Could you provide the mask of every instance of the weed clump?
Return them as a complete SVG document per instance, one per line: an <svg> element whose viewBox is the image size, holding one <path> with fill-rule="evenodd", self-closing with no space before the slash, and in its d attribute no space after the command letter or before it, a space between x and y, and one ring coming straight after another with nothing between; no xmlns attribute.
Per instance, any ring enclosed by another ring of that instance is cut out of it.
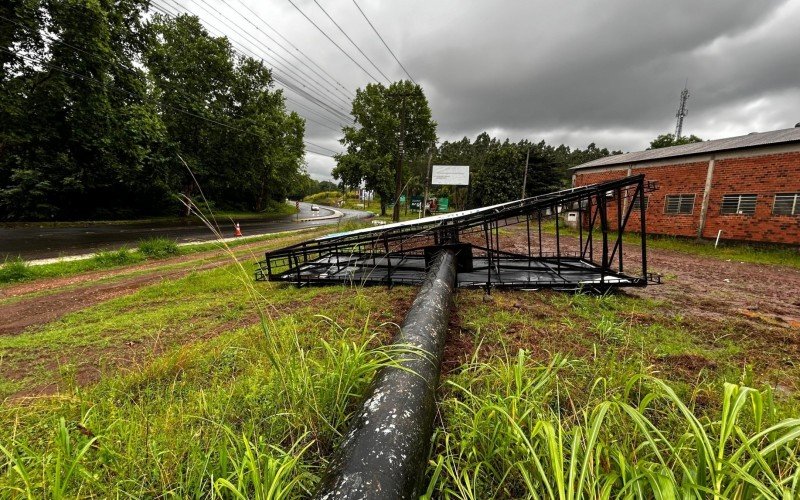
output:
<svg viewBox="0 0 800 500"><path fill-rule="evenodd" d="M138 244L138 249L141 254L148 258L155 259L160 259L179 254L179 247L175 241L164 237L156 237L145 240L143 240Z"/></svg>
<svg viewBox="0 0 800 500"><path fill-rule="evenodd" d="M23 281L30 279L35 275L29 264L20 258L17 258L12 260L6 260L2 267L0 267L0 283L9 283Z"/></svg>
<svg viewBox="0 0 800 500"><path fill-rule="evenodd" d="M110 267L131 264L142 260L125 248L114 251L100 251L93 257L93 261L100 267Z"/></svg>

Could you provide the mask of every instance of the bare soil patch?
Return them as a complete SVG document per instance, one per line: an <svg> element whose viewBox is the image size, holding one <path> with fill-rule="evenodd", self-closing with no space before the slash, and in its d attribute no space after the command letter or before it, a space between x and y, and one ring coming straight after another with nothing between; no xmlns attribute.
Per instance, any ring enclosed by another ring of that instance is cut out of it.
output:
<svg viewBox="0 0 800 500"><path fill-rule="evenodd" d="M112 283L102 283L90 286L82 287L23 300L0 306L0 335L12 335L20 333L27 328L48 323L72 312L84 309L93 305L135 292L145 286L169 279L175 279L195 271L206 270L224 265L227 261L217 261L186 269L166 271L161 270L151 273Z"/></svg>

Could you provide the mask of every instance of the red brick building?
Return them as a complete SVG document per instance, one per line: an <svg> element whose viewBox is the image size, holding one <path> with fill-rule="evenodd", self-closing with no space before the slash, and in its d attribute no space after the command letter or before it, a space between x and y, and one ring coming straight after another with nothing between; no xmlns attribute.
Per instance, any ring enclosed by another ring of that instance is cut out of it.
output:
<svg viewBox="0 0 800 500"><path fill-rule="evenodd" d="M692 237L715 238L721 229L722 239L793 244L800 244L800 124L795 128L618 155L602 158L573 168L573 186L580 186L625 176L645 174L646 181L655 181L658 189L645 197L647 231L651 233ZM632 210L631 227L638 227L638 210Z"/></svg>

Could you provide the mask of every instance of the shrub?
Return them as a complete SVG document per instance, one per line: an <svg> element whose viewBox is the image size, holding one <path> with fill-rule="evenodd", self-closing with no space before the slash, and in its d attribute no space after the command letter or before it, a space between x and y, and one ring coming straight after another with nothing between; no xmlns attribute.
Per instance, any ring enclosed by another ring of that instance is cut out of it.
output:
<svg viewBox="0 0 800 500"><path fill-rule="evenodd" d="M124 265L134 263L139 260L126 248L123 248L115 251L101 251L95 254L96 255L92 258L99 267L108 267Z"/></svg>
<svg viewBox="0 0 800 500"><path fill-rule="evenodd" d="M24 281L32 278L34 274L29 264L20 258L17 258L12 260L6 260L2 267L0 267L0 283L6 283Z"/></svg>
<svg viewBox="0 0 800 500"><path fill-rule="evenodd" d="M155 237L140 242L138 246L139 252L148 258L160 259L178 254L179 250L177 243L173 240L161 237Z"/></svg>

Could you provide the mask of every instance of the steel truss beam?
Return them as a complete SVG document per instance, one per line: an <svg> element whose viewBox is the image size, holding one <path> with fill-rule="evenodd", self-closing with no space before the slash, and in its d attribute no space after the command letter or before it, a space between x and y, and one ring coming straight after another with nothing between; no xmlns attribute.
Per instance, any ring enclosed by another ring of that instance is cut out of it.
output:
<svg viewBox="0 0 800 500"><path fill-rule="evenodd" d="M568 289L587 288L604 289L623 286L644 286L657 279L647 273L644 204L639 202L639 235L641 239L641 252L637 260L637 272L629 273L625 261L624 233L633 213L635 203L656 187L640 175L579 187L483 208L329 235L266 253L255 273L256 280L285 281L298 285L347 283L369 285L422 284L431 254L442 248L453 248L458 260L457 271L458 287L485 287L488 292L494 287L531 288L547 287ZM500 228L512 225L525 225L527 248L523 253L503 247ZM549 219L555 222L554 251L544 249L549 244L543 236L543 226ZM560 214L577 211L577 228L565 230Z"/></svg>

